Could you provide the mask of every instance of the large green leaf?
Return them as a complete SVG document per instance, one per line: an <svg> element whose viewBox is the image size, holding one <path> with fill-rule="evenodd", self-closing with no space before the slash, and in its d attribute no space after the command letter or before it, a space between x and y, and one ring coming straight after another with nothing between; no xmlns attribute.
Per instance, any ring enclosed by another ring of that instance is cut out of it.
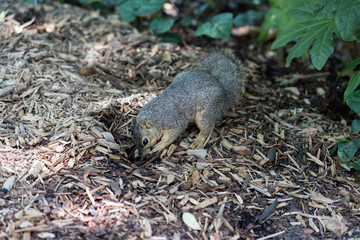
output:
<svg viewBox="0 0 360 240"><path fill-rule="evenodd" d="M346 64L346 65L342 70L338 76L336 80L338 80L338 79L343 73L353 70L356 66L360 64L360 57L356 59Z"/></svg>
<svg viewBox="0 0 360 240"><path fill-rule="evenodd" d="M207 22L199 27L196 31L195 34L196 36L207 35L213 38L229 38L231 33L233 22L233 14L231 13L223 13L215 16L211 19L211 22Z"/></svg>
<svg viewBox="0 0 360 240"><path fill-rule="evenodd" d="M358 90L349 95L347 99L346 98L346 103L352 110L356 112L356 114L360 116L360 91Z"/></svg>
<svg viewBox="0 0 360 240"><path fill-rule="evenodd" d="M269 0L271 6L274 6L266 13L264 21L262 25L260 34L257 40L257 41L261 43L265 41L268 35L269 30L274 27L279 26L277 35L278 34L279 35L291 25L295 22L296 19L289 14L291 8L302 3L304 0L290 0L292 1L286 0ZM306 1L316 1L314 0L305 0Z"/></svg>
<svg viewBox="0 0 360 240"><path fill-rule="evenodd" d="M287 61L286 66L289 66L291 62L294 57L298 57L305 53L310 46L314 40L316 40L310 52L312 62L317 69L321 69L324 65L326 61L333 52L334 51L333 34L335 30L335 25L333 21L325 19L326 20L306 20L299 23L296 23L289 27L288 26L288 30L279 35L272 45L270 49L275 49L279 47L283 46L289 42L294 40L300 37L300 39L290 51Z"/></svg>
<svg viewBox="0 0 360 240"><path fill-rule="evenodd" d="M289 53L289 54L286 59L286 67L289 67L291 64L293 58L302 56L310 47L313 42L315 37L313 32L309 32L301 38L295 45L290 48Z"/></svg>
<svg viewBox="0 0 360 240"><path fill-rule="evenodd" d="M316 39L316 40L313 46L310 51L310 54L313 65L319 70L324 66L328 58L333 54L334 50L334 43L333 34L336 29L333 21L329 20L325 22L320 20L321 23L322 21L322 25L317 25L318 29L317 30L313 29L317 32Z"/></svg>
<svg viewBox="0 0 360 240"><path fill-rule="evenodd" d="M351 76L351 77L348 84L346 89L344 93L343 100L345 103L349 96L349 95L353 93L360 84L360 72L358 71Z"/></svg>
<svg viewBox="0 0 360 240"><path fill-rule="evenodd" d="M343 0L342 3L340 10L337 13L335 17L335 22L340 36L338 36L344 40L349 41L357 40L354 34L359 27L360 23L360 1L358 0Z"/></svg>
<svg viewBox="0 0 360 240"><path fill-rule="evenodd" d="M322 19L332 19L334 18L334 14L340 9L342 0L320 0L316 6L315 9L314 14L314 18L319 20Z"/></svg>
<svg viewBox="0 0 360 240"><path fill-rule="evenodd" d="M158 18L155 18L151 21L150 28L155 31L156 34L164 33L168 31L173 25L175 21L175 19L168 19L160 17L156 17Z"/></svg>
<svg viewBox="0 0 360 240"><path fill-rule="evenodd" d="M295 18L304 20L307 19L312 19L313 13L313 12L315 5L313 2L308 0L309 1L305 1L295 4L294 5L294 6L289 9L289 15L290 15Z"/></svg>
<svg viewBox="0 0 360 240"><path fill-rule="evenodd" d="M275 49L281 47L294 40L300 37L306 33L312 31L318 31L323 29L321 27L329 23L329 20L319 20L315 21L311 20L304 20L306 21L302 21L296 22L291 25L287 27L287 29L277 36L276 40L272 43L271 49Z"/></svg>

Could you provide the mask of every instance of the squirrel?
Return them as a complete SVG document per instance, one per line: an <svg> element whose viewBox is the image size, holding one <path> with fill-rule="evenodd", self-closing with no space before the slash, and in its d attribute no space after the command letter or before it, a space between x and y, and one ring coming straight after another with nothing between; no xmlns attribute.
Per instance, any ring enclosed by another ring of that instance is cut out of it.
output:
<svg viewBox="0 0 360 240"><path fill-rule="evenodd" d="M211 49L205 57L201 57L196 61L195 68L188 72L184 72L177 75L169 86L157 97L145 104L138 114L134 122L133 129L133 140L141 158L148 154L152 154L162 150L176 140L178 136L184 132L189 123L195 122L200 131L190 148L203 148L206 141L211 135L217 121L221 119L227 112L231 108L239 101L244 92L245 86L245 76L240 61L227 49Z"/></svg>

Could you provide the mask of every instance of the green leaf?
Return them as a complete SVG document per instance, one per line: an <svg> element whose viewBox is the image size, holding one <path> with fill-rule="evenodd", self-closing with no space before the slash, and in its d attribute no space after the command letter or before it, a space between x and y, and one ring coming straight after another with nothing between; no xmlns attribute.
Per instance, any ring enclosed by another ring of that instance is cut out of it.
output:
<svg viewBox="0 0 360 240"><path fill-rule="evenodd" d="M287 68L291 63L292 59L295 57L299 57L304 54L311 45L314 40L316 40L310 52L312 62L317 69L321 69L329 57L334 51L333 34L335 30L335 25L333 21L327 20L306 20L301 22L297 22L289 27L287 31L286 30L276 38L270 49L275 49L283 46L287 44L287 43L300 37L300 39L291 49L287 58L286 63Z"/></svg>
<svg viewBox="0 0 360 240"><path fill-rule="evenodd" d="M338 146L338 156L340 157L341 161L346 163L350 161L354 156L358 149L358 147L352 143L344 143L340 142Z"/></svg>
<svg viewBox="0 0 360 240"><path fill-rule="evenodd" d="M356 114L360 116L360 91L356 91L351 94L350 94L346 100L346 104L354 111L356 112Z"/></svg>
<svg viewBox="0 0 360 240"><path fill-rule="evenodd" d="M231 13L223 13L215 16L211 19L211 22L207 22L199 27L196 31L195 34L196 36L207 35L213 38L229 38L231 33L233 22L232 17L233 19L233 14Z"/></svg>
<svg viewBox="0 0 360 240"><path fill-rule="evenodd" d="M338 31L340 35L339 37L343 39L343 40L350 41L356 40L356 38L354 34L358 28L360 24L360 1L356 0L343 0L342 2L341 9L337 12L335 17L335 21L337 28Z"/></svg>
<svg viewBox="0 0 360 240"><path fill-rule="evenodd" d="M353 132L355 133L360 131L360 119L357 119L353 120L353 121L351 125L352 132Z"/></svg>
<svg viewBox="0 0 360 240"><path fill-rule="evenodd" d="M269 30L277 25L279 21L280 17L279 15L280 11L278 8L273 7L267 12L265 16L264 21L261 27L261 31L259 36L257 40L259 43L263 43L266 39L268 35Z"/></svg>
<svg viewBox="0 0 360 240"><path fill-rule="evenodd" d="M334 45L333 32L336 30L334 22L330 20L329 20L325 22L321 21L323 25L318 25L317 34L317 39L314 44L310 51L310 54L313 65L319 70L324 66L328 58L333 54L334 50Z"/></svg>
<svg viewBox="0 0 360 240"><path fill-rule="evenodd" d="M206 3L205 3L200 6L194 9L194 12L195 16L199 17L205 13L205 11L209 9L210 7L210 5Z"/></svg>
<svg viewBox="0 0 360 240"><path fill-rule="evenodd" d="M101 12L105 11L106 8L104 4L102 3L104 2L96 1L92 1L90 4L91 9L96 10L100 10Z"/></svg>
<svg viewBox="0 0 360 240"><path fill-rule="evenodd" d="M341 142L345 143L349 143L352 141L348 140L339 138L334 138L335 140Z"/></svg>
<svg viewBox="0 0 360 240"><path fill-rule="evenodd" d="M289 15L290 15L295 18L303 20L307 20L312 19L313 13L313 12L315 5L312 1L305 1L295 4L294 5L294 6L289 9Z"/></svg>
<svg viewBox="0 0 360 240"><path fill-rule="evenodd" d="M318 4L315 7L314 15L314 19L328 19L333 20L334 16L335 13L340 9L342 0L324 0L322 1L320 0Z"/></svg>
<svg viewBox="0 0 360 240"><path fill-rule="evenodd" d="M360 160L359 158L356 162L352 162L347 164L349 166L347 167L352 167L357 170L360 170Z"/></svg>
<svg viewBox="0 0 360 240"><path fill-rule="evenodd" d="M348 84L346 89L344 93L343 101L346 102L347 98L348 100L349 95L353 93L360 84L360 72L358 71L351 76L351 77Z"/></svg>
<svg viewBox="0 0 360 240"><path fill-rule="evenodd" d="M360 138L355 138L357 139L353 139L352 141L359 149L360 145Z"/></svg>
<svg viewBox="0 0 360 240"><path fill-rule="evenodd" d="M249 10L244 13L241 13L237 14L233 21L234 25L238 27L239 26L251 25L255 25L258 21L262 19L264 15L264 12L251 10Z"/></svg>
<svg viewBox="0 0 360 240"><path fill-rule="evenodd" d="M289 26L293 24L296 19L292 17L289 13L290 9L295 5L302 3L305 0L270 0L270 5L273 6L270 10L266 13L264 21L262 25L261 31L257 41L261 43L265 41L268 35L269 30L274 27L279 26L278 31L278 36L284 32ZM309 1L314 1L312 0L306 0Z"/></svg>
<svg viewBox="0 0 360 240"><path fill-rule="evenodd" d="M175 19L168 19L160 17L156 17L158 18L155 18L151 21L150 28L155 31L156 34L159 34L167 32L173 25L175 21Z"/></svg>
<svg viewBox="0 0 360 240"><path fill-rule="evenodd" d="M290 48L289 53L289 54L286 59L286 67L289 67L291 64L293 58L302 56L310 47L314 40L314 36L310 36L313 35L313 32L309 32L300 39L295 45Z"/></svg>
<svg viewBox="0 0 360 240"><path fill-rule="evenodd" d="M311 31L315 31L325 23L328 23L328 20L318 21L309 20L305 20L305 21L296 22L289 26L280 34L278 35L276 39L273 43L271 47L272 51L273 50L286 45L287 43L296 39L300 37L304 34Z"/></svg>
<svg viewBox="0 0 360 240"><path fill-rule="evenodd" d="M356 59L346 64L346 65L342 70L340 74L338 76L336 80L338 80L339 77L346 72L353 70L356 66L360 64L360 57Z"/></svg>
<svg viewBox="0 0 360 240"><path fill-rule="evenodd" d="M185 27L189 27L190 26L192 22L192 18L188 15L186 16L180 20L179 24L180 22L180 26L181 25Z"/></svg>
<svg viewBox="0 0 360 240"><path fill-rule="evenodd" d="M120 5L119 9L119 13L122 20L127 22L131 22L135 20L137 17L137 15L135 9L140 3L141 0L130 0Z"/></svg>
<svg viewBox="0 0 360 240"><path fill-rule="evenodd" d="M134 21L137 17L138 16L144 16L153 14L160 10L163 6L164 0L129 0L119 6L119 13L122 20L129 22L130 22Z"/></svg>
<svg viewBox="0 0 360 240"><path fill-rule="evenodd" d="M167 33L165 33L161 35L162 37L161 42L168 43L170 43L181 44L182 42L181 36L179 34L166 32Z"/></svg>
<svg viewBox="0 0 360 240"><path fill-rule="evenodd" d="M337 143L336 145L331 148L329 152L330 156L333 156L335 153L337 149L338 145Z"/></svg>
<svg viewBox="0 0 360 240"><path fill-rule="evenodd" d="M163 5L163 4L165 0L142 0L141 3L142 1L141 5L137 11L137 15L140 16L144 16L153 14L157 12L162 9Z"/></svg>

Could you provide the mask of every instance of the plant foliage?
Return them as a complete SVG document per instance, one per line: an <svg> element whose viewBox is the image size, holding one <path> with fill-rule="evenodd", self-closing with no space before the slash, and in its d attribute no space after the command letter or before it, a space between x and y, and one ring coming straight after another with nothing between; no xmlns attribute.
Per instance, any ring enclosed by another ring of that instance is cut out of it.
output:
<svg viewBox="0 0 360 240"><path fill-rule="evenodd" d="M340 158L341 160L344 164L345 169L348 169L353 168L357 170L360 170L360 159L351 162L351 161L354 157L360 146L360 138L357 138L351 141L347 141L340 139L337 140L341 141L336 145L334 150L336 151L337 149L337 154Z"/></svg>
<svg viewBox="0 0 360 240"><path fill-rule="evenodd" d="M120 5L119 10L120 17L125 21L130 22L134 21L138 16L145 16L153 14L161 10L164 2L164 0L129 0Z"/></svg>
<svg viewBox="0 0 360 240"><path fill-rule="evenodd" d="M159 34L167 32L173 25L175 21L175 19L168 19L160 17L156 17L158 18L155 18L151 21L150 28L155 31L156 34Z"/></svg>
<svg viewBox="0 0 360 240"><path fill-rule="evenodd" d="M286 59L286 67L290 66L293 59L300 57L309 52L312 63L318 70L322 69L328 59L334 52L334 38L335 36L344 41L352 41L357 40L358 32L360 24L360 0L355 0L270 0L272 8L267 12L258 41L263 42L266 40L269 29L277 26L278 30L276 39L272 44L271 49L276 49L282 47L291 42L295 44L290 48L289 53ZM344 93L343 101L357 114L360 116L360 90L357 90L360 84L360 71L356 71L351 77ZM354 157L360 146L360 139L356 139L352 141L341 141L337 146L337 153L341 160L349 166L360 170L360 159L354 162L350 162ZM347 72L354 70L360 63L360 57L350 62L349 62L341 72L339 76ZM353 120L352 127L352 132L359 132L360 128L360 120Z"/></svg>
<svg viewBox="0 0 360 240"><path fill-rule="evenodd" d="M211 37L214 38L229 38L230 36L233 24L233 14L231 13L223 13L215 16L211 19L211 21L205 23L198 28L195 33L196 36L206 35Z"/></svg>
<svg viewBox="0 0 360 240"><path fill-rule="evenodd" d="M165 0L24 0L24 1L35 5L38 3L54 1L79 5L93 9L98 10L103 14L108 14L116 11L124 22L135 22L136 27L147 26L150 20L150 28L156 34L160 34L163 41L167 42L178 43L182 43L182 37L178 34L168 32L177 21L183 27L191 31L195 28L195 35L198 36L206 35L213 38L230 38L233 25L237 26L252 25L260 24L264 16L264 11L259 11L255 9L266 0L238 0L226 1L226 4L215 1L199 0L186 2L185 8L177 8L176 4L184 4L181 2L167 0L166 3L169 6L174 6L174 11L166 11ZM246 5L250 8L244 12L237 12L241 5ZM222 13L222 9L227 9L238 13L234 18L231 12Z"/></svg>
<svg viewBox="0 0 360 240"><path fill-rule="evenodd" d="M334 51L333 35L334 33L343 40L348 41L356 40L355 33L360 25L360 1L356 0L307 0L301 1L297 0L291 1L279 0L273 2L274 8L266 14L262 35L259 37L260 42L264 40L266 30L275 25L279 26L279 33L271 48L274 49L284 46L289 42L296 41L295 45L291 47L289 54L286 60L286 66L289 67L293 58L302 56L311 47L310 54L313 65L320 70Z"/></svg>

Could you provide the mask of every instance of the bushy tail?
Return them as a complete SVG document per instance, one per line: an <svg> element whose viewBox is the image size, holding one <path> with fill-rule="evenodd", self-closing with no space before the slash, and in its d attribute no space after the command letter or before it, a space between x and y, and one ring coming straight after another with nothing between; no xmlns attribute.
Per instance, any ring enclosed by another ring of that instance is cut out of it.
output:
<svg viewBox="0 0 360 240"><path fill-rule="evenodd" d="M242 70L240 61L227 49L214 48L210 50L207 56L201 58L197 61L198 63L194 70L198 71L202 71L206 72L210 74L219 80L222 84L227 94L229 104L232 106L237 103L238 103L245 90L245 82L246 78L244 73Z"/></svg>

